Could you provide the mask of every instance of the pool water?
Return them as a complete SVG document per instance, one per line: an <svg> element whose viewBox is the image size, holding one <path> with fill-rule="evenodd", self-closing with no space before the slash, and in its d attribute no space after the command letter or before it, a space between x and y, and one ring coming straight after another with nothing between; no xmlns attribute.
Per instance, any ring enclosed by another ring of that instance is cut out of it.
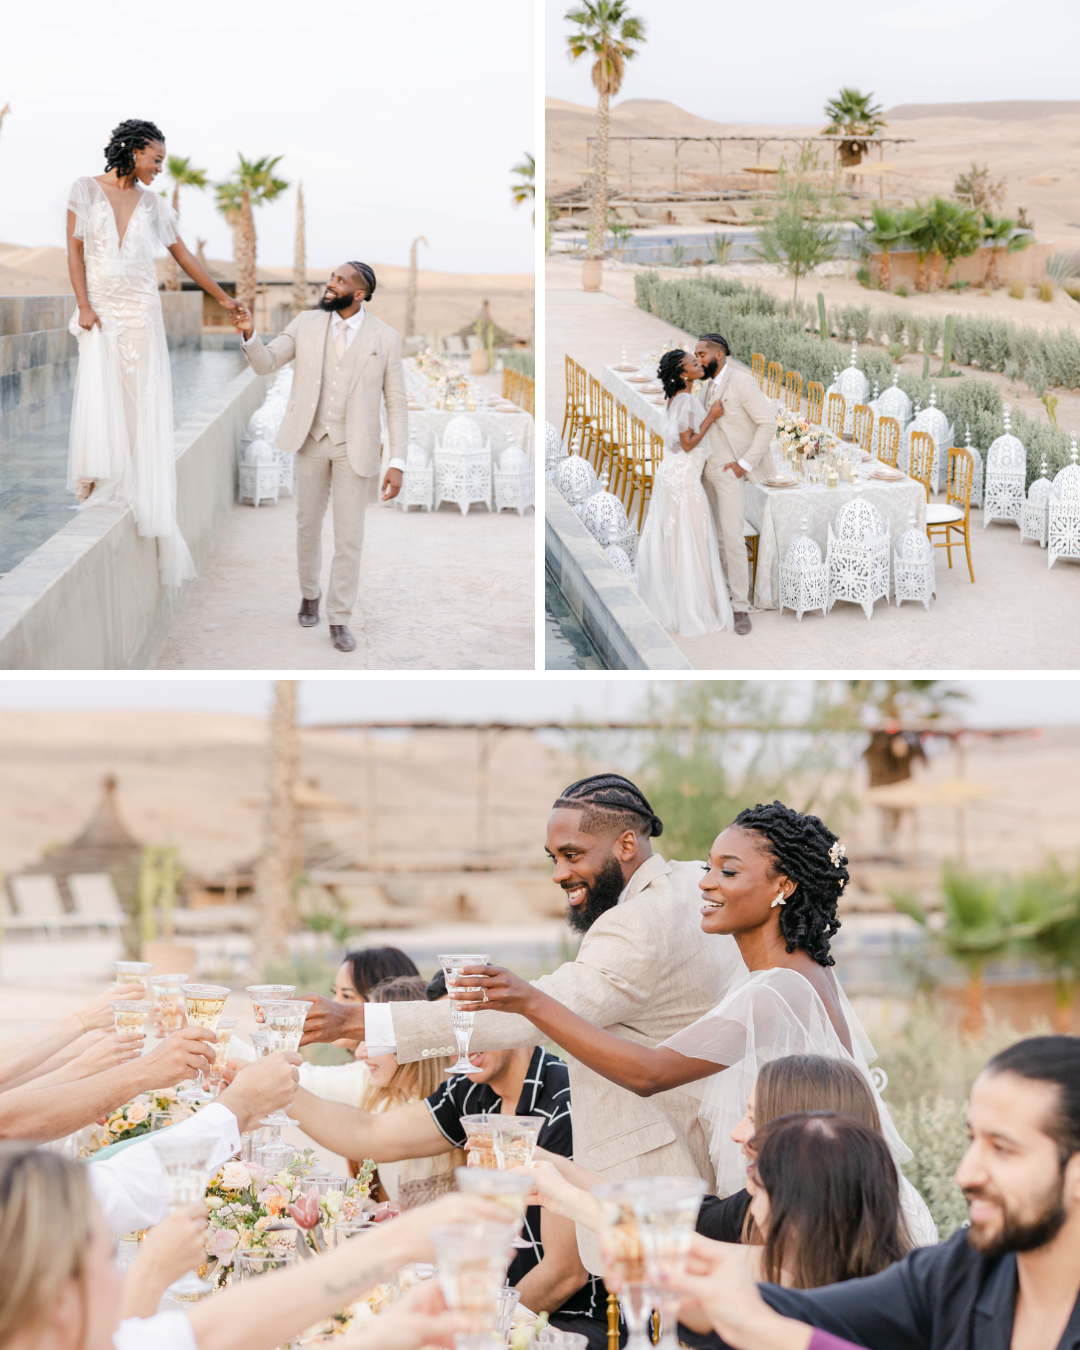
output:
<svg viewBox="0 0 1080 1350"><path fill-rule="evenodd" d="M68 420L65 416L35 431L0 445L0 575L8 572L73 518L74 499L66 488L68 444ZM241 351L237 350L179 351L170 354L173 386L174 427L179 428L209 400L215 397L248 365Z"/></svg>
<svg viewBox="0 0 1080 1350"><path fill-rule="evenodd" d="M545 569L545 670L597 670L606 668L574 613L567 604L549 572Z"/></svg>

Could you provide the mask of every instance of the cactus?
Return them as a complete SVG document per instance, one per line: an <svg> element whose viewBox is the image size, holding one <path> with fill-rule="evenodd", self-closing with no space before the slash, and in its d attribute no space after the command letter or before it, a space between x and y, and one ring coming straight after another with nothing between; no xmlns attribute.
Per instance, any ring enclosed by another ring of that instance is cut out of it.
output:
<svg viewBox="0 0 1080 1350"><path fill-rule="evenodd" d="M922 373L922 378L925 382L929 377L930 367L930 358L928 352L924 352L924 359Z"/></svg>
<svg viewBox="0 0 1080 1350"><path fill-rule="evenodd" d="M817 300L819 320L819 336L821 341L825 341L827 337L826 309L823 294L819 292L817 295Z"/></svg>
<svg viewBox="0 0 1080 1350"><path fill-rule="evenodd" d="M951 314L946 317L944 331L941 375L947 377L951 374L950 367L954 329L954 318Z"/></svg>
<svg viewBox="0 0 1080 1350"><path fill-rule="evenodd" d="M137 886L137 896L140 943L157 940L157 928L155 907L159 886L157 849L145 846L140 856Z"/></svg>

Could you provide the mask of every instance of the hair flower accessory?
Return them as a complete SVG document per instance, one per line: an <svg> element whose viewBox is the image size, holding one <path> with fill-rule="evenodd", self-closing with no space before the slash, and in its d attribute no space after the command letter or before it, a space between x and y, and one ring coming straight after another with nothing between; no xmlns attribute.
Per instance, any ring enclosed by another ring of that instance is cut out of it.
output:
<svg viewBox="0 0 1080 1350"><path fill-rule="evenodd" d="M834 867L839 867L842 861L846 861L847 856L845 846L838 838L829 848L829 857Z"/></svg>

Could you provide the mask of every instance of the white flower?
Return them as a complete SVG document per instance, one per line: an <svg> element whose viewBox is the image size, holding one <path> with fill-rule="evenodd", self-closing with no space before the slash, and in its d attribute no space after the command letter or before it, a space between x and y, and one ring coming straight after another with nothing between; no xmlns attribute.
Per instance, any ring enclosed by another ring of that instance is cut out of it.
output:
<svg viewBox="0 0 1080 1350"><path fill-rule="evenodd" d="M242 1190L249 1186L251 1181L251 1175L243 1162L231 1161L224 1165L220 1184L223 1189L237 1191Z"/></svg>
<svg viewBox="0 0 1080 1350"><path fill-rule="evenodd" d="M322 1205L331 1216L336 1216L340 1211L343 1197L339 1191L331 1191L322 1197Z"/></svg>
<svg viewBox="0 0 1080 1350"><path fill-rule="evenodd" d="M215 1210L221 1208L225 1203L221 1197L210 1195L205 1196L205 1203L210 1209Z"/></svg>

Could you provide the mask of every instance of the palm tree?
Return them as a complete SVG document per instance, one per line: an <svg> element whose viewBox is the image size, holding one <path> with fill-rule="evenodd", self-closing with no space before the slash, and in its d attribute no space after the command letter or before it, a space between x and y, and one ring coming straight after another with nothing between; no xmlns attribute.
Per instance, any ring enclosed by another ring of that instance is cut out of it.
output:
<svg viewBox="0 0 1080 1350"><path fill-rule="evenodd" d="M978 214L962 203L947 198L935 197L930 206L928 218L933 234L935 251L944 263L944 274L941 278L942 285L946 283L949 271L959 257L969 256L977 250L982 240L981 221ZM936 266L931 276L931 288L938 280Z"/></svg>
<svg viewBox="0 0 1080 1350"><path fill-rule="evenodd" d="M205 170L193 168L189 157L169 155L166 161L166 173L173 182L172 205L173 211L179 215L179 196L181 187L193 187L203 190L208 186L207 174ZM177 291L181 290L178 265L174 257L169 252L166 264L166 278L165 289L169 291Z"/></svg>
<svg viewBox="0 0 1080 1350"><path fill-rule="evenodd" d="M511 172L519 176L517 180L511 182L511 194L514 205L520 205L528 201L535 202L535 157L530 153L526 152L522 162L512 167ZM532 211L532 223L535 224L535 209Z"/></svg>
<svg viewBox="0 0 1080 1350"><path fill-rule="evenodd" d="M928 254L932 252L935 246L935 233L929 215L929 208L919 203L912 207L908 208L901 214L901 225L904 234L916 251L918 263L916 290L927 291L927 275L926 262Z"/></svg>
<svg viewBox="0 0 1080 1350"><path fill-rule="evenodd" d="M607 214L609 115L609 99L619 92L625 71L625 64L637 54L636 45L645 42L646 26L644 21L628 13L625 0L584 0L581 5L566 12L565 19L577 29L567 38L570 60L576 60L584 56L593 58L591 79L599 94L595 165L589 229L588 258L602 258Z"/></svg>
<svg viewBox="0 0 1080 1350"><path fill-rule="evenodd" d="M296 681L276 681L273 710L271 714L267 798L262 852L256 867L256 891L261 919L255 929L254 969L260 976L269 962L282 959L287 953L287 934L293 923L293 895L301 864L299 817L295 796L298 776L299 752L296 718Z"/></svg>
<svg viewBox="0 0 1080 1350"><path fill-rule="evenodd" d="M1003 249L1008 254L1021 251L1033 242L1030 234L1019 232L1016 220L1003 216L995 216L985 209L982 213L982 243L991 249L984 281L985 287L995 287L999 284L997 272L997 260L999 252Z"/></svg>
<svg viewBox="0 0 1080 1350"><path fill-rule="evenodd" d="M901 213L880 203L870 204L871 220L869 225L862 216L853 217L852 221L863 231L863 243L872 250L880 251L879 280L880 288L885 291L891 290L891 274L889 256L890 248L900 246L905 239L901 223Z"/></svg>
<svg viewBox="0 0 1080 1350"><path fill-rule="evenodd" d="M231 180L218 185L219 197L219 209L226 210L221 204L221 192L223 188L236 189L230 200L239 202L239 217L234 226L234 246L236 269L236 296L253 314L257 289L256 258L257 244L253 208L274 199L289 186L288 181L274 177L273 171L283 156L265 157L250 161L239 155L239 165Z"/></svg>
<svg viewBox="0 0 1080 1350"><path fill-rule="evenodd" d="M294 259L292 306L293 318L305 310L307 305L305 230L304 200L301 181L298 185Z"/></svg>
<svg viewBox="0 0 1080 1350"><path fill-rule="evenodd" d="M842 135L847 138L839 146L840 163L845 167L858 166L866 146L862 138L870 136L886 125L881 106L871 104L872 93L864 95L854 88L842 88L838 97L827 102L824 111L829 120L822 133L828 135Z"/></svg>
<svg viewBox="0 0 1080 1350"><path fill-rule="evenodd" d="M406 300L404 337L409 337L415 332L415 315L418 279L417 247L422 242L426 247L428 243L425 237L421 236L413 240L410 249L410 257Z"/></svg>
<svg viewBox="0 0 1080 1350"><path fill-rule="evenodd" d="M242 198L240 186L234 182L226 181L215 185L215 206L229 224L232 234L234 262L239 258L241 247L238 235L242 209ZM239 294L238 287L234 293Z"/></svg>
<svg viewBox="0 0 1080 1350"><path fill-rule="evenodd" d="M1063 1035L1069 1031L1071 1023L1071 1006L1077 980L1080 973L1080 879L1068 877L1056 861L1050 861L1045 867L1020 879L1011 890L1010 903L1015 930L1021 950L1029 952L1042 967L1051 971L1054 977L1055 1029Z"/></svg>

